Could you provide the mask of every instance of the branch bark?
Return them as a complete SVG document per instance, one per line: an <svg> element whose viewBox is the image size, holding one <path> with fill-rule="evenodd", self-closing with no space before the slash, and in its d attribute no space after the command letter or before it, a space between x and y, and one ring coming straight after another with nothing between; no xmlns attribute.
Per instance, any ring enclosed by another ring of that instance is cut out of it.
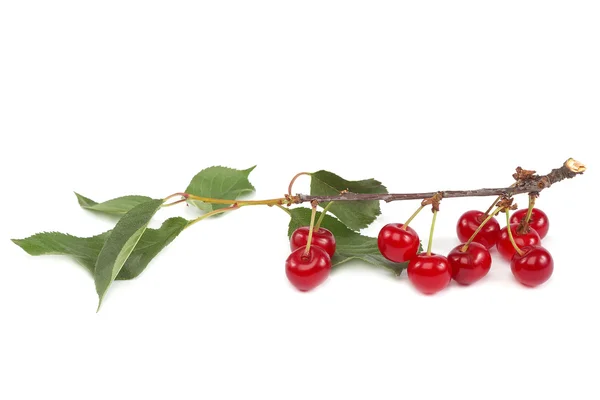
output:
<svg viewBox="0 0 600 400"><path fill-rule="evenodd" d="M406 200L421 200L433 197L438 194L445 198L472 197L497 196L510 196L525 193L531 193L536 194L556 183L566 179L570 179L583 173L586 169L584 165L570 157L561 167L553 169L551 172L545 175L536 175L534 171L526 171L519 167L516 174L514 175L517 180L514 186L499 188L486 188L471 190L450 190L434 192L410 193L370 194L365 194L345 192L338 195L330 196L316 196L301 194L294 196L297 203L311 202L352 201L378 200L388 202Z"/></svg>

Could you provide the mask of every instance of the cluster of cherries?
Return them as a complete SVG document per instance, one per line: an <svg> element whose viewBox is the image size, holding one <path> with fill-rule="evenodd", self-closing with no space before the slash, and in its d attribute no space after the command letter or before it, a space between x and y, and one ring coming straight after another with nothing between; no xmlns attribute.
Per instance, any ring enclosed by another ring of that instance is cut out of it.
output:
<svg viewBox="0 0 600 400"><path fill-rule="evenodd" d="M419 253L420 241L418 234L408 224L418 212L413 215L407 223L391 223L384 226L378 236L378 246L382 255L390 261L398 263L408 263L407 272L410 281L421 293L434 294L447 287L452 279L462 285L469 285L481 279L489 272L492 261L490 250L495 246L501 256L510 262L512 272L517 281L527 286L534 287L546 282L553 272L553 259L549 252L541 246L541 239L547 235L549 227L548 215L536 208L518 210L512 216L506 227L501 228L494 216L502 209L498 208L495 212L489 215L480 211L467 211L459 219L456 230L461 244L452 249L447 256L431 253L431 238L435 221L435 213L427 252ZM333 233L317 224L312 230L309 226L300 227L293 232L290 242L292 252L286 261L286 274L291 283L299 290L306 291L313 289L327 279L331 269L331 261L336 249L336 241ZM508 209L504 210L509 220Z"/></svg>
<svg viewBox="0 0 600 400"><path fill-rule="evenodd" d="M389 224L383 227L378 238L378 244L381 254L392 262L408 262L407 271L409 279L418 290L426 294L434 294L448 286L452 278L461 285L469 285L483 278L490 269L492 261L490 251L495 246L501 256L510 262L513 275L523 285L534 287L546 282L553 272L553 260L549 252L541 246L541 240L548 233L549 222L545 212L533 207L531 214L527 222L528 209L522 209L515 212L502 230L497 220L492 216L501 210L489 215L473 210L465 212L459 219L456 230L458 238L462 243L451 250L447 256L432 254L430 250L417 254L420 242L419 237L415 231L406 224Z"/></svg>
<svg viewBox="0 0 600 400"><path fill-rule="evenodd" d="M290 245L292 252L286 262L286 274L290 282L298 289L302 291L307 291L313 289L328 278L332 265L331 261L336 249L336 241L334 236L330 230L320 227L318 222L317 225L313 230L308 226L300 227L293 232L290 239Z"/></svg>

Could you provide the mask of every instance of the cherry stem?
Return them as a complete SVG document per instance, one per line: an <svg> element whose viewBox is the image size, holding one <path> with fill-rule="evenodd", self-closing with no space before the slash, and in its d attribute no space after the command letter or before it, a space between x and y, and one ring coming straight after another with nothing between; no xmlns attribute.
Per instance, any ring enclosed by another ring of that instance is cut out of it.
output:
<svg viewBox="0 0 600 400"><path fill-rule="evenodd" d="M407 230L407 229L409 225L412 221L420 212L425 206L426 205L421 205L409 218L403 225L402 228L403 230Z"/></svg>
<svg viewBox="0 0 600 400"><path fill-rule="evenodd" d="M333 203L334 202L329 202L323 209L321 212L321 214L315 225L315 227L314 229L318 231L319 230L322 223L327 212Z"/></svg>
<svg viewBox="0 0 600 400"><path fill-rule="evenodd" d="M530 194L529 197L529 205L525 220L526 227L527 225L530 221L535 203L536 196Z"/></svg>
<svg viewBox="0 0 600 400"><path fill-rule="evenodd" d="M300 172L293 177L289 184L288 189L288 195L291 196L292 196L292 192L293 186L297 178L304 175L308 175L310 176L311 174L307 172Z"/></svg>
<svg viewBox="0 0 600 400"><path fill-rule="evenodd" d="M217 209L202 215L191 221L186 225L184 229L186 229L198 222L209 217L222 213L235 210L240 208L242 206L238 204L235 204L231 206L226 208Z"/></svg>
<svg viewBox="0 0 600 400"><path fill-rule="evenodd" d="M486 212L487 217L485 219L474 232L470 238L468 240L462 247L459 251L463 252L467 251L469 245L472 243L476 236L490 220L502 210L503 209L499 207L490 214L488 216Z"/></svg>
<svg viewBox="0 0 600 400"><path fill-rule="evenodd" d="M490 213L492 210L502 198L502 196L498 196L496 199L490 206L486 211L484 214L486 216L490 215Z"/></svg>
<svg viewBox="0 0 600 400"><path fill-rule="evenodd" d="M433 209L433 216L431 225L429 238L427 250L427 255L430 256L431 254L433 239L434 230L436 221L437 214L437 210Z"/></svg>
<svg viewBox="0 0 600 400"><path fill-rule="evenodd" d="M487 217L490 213L492 210L503 197L502 195L501 195L496 198L496 199L490 206L484 214ZM515 187L517 183L516 182L509 186L509 188L511 188Z"/></svg>
<svg viewBox="0 0 600 400"><path fill-rule="evenodd" d="M510 213L508 209L505 210L506 216L506 217L508 236L510 241L517 253L522 256L524 253L517 245L512 234L511 226L510 221Z"/></svg>
<svg viewBox="0 0 600 400"><path fill-rule="evenodd" d="M317 207L317 203L316 202L312 204L312 209L311 218L308 237L307 240L306 248L304 254L305 257L309 256L312 239L314 227L316 212Z"/></svg>

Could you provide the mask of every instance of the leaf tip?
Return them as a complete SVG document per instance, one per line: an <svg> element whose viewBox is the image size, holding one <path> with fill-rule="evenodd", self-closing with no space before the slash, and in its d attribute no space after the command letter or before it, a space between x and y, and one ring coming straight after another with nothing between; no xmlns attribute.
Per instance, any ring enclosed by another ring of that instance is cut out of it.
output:
<svg viewBox="0 0 600 400"><path fill-rule="evenodd" d="M84 208L92 206L97 203L90 199L74 191L73 193L74 193L77 198L78 204L82 207Z"/></svg>

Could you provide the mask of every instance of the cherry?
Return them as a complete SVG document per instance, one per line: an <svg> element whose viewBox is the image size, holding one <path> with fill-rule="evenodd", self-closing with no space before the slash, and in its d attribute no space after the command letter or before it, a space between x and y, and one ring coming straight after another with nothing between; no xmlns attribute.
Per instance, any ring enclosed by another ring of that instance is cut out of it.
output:
<svg viewBox="0 0 600 400"><path fill-rule="evenodd" d="M475 210L470 210L461 215L458 221L456 229L459 240L464 243L467 242L483 221L485 220L486 216L483 212ZM484 226L481 230L475 237L474 241L480 243L489 249L496 244L500 227L499 223L495 218L491 218Z"/></svg>
<svg viewBox="0 0 600 400"><path fill-rule="evenodd" d="M527 233L521 234L517 232L519 224L510 224L510 228L515 242L519 248L526 246L532 246L541 244L541 239L535 230L531 229ZM505 226L500 232L497 243L496 245L499 253L507 260L511 260L516 251L510 241L507 228Z"/></svg>
<svg viewBox="0 0 600 400"><path fill-rule="evenodd" d="M529 223L530 228L534 229L538 234L541 240L547 235L549 228L549 221L547 215L542 211L536 208L533 208L531 217ZM528 209L520 209L512 215L510 220L511 224L514 223L519 223L527 216Z"/></svg>
<svg viewBox="0 0 600 400"><path fill-rule="evenodd" d="M309 291L325 281L329 274L331 269L331 260L327 252L318 246L311 246L308 255L304 255L306 249L302 248L295 249L286 260L286 274L290 282L300 291Z"/></svg>
<svg viewBox="0 0 600 400"><path fill-rule="evenodd" d="M449 283L451 279L451 268L447 258L443 256L435 254L420 253L411 259L407 268L408 277L412 284L420 291L425 294L434 294L445 288Z"/></svg>
<svg viewBox="0 0 600 400"><path fill-rule="evenodd" d="M382 255L389 260L398 263L405 262L413 258L418 252L420 242L419 237L415 230L408 226L404 229L404 224L396 223L391 223L384 226L379 233L378 238L378 247Z"/></svg>
<svg viewBox="0 0 600 400"><path fill-rule="evenodd" d="M327 252L330 257L333 257L336 249L336 241L334 235L328 230L324 228L321 228L313 230L311 245L318 246ZM290 246L292 251L301 248L305 248L308 241L310 227L304 226L295 230L291 236L290 241Z"/></svg>
<svg viewBox="0 0 600 400"><path fill-rule="evenodd" d="M447 258L452 270L452 278L461 285L469 285L484 277L490 269L492 260L488 250L483 244L472 242L465 251L462 251L464 244L459 245L452 249Z"/></svg>
<svg viewBox="0 0 600 400"><path fill-rule="evenodd" d="M537 286L547 281L552 276L554 264L552 256L544 247L537 245L521 247L523 254L516 253L511 260L511 270L517 281L526 286L533 287Z"/></svg>

